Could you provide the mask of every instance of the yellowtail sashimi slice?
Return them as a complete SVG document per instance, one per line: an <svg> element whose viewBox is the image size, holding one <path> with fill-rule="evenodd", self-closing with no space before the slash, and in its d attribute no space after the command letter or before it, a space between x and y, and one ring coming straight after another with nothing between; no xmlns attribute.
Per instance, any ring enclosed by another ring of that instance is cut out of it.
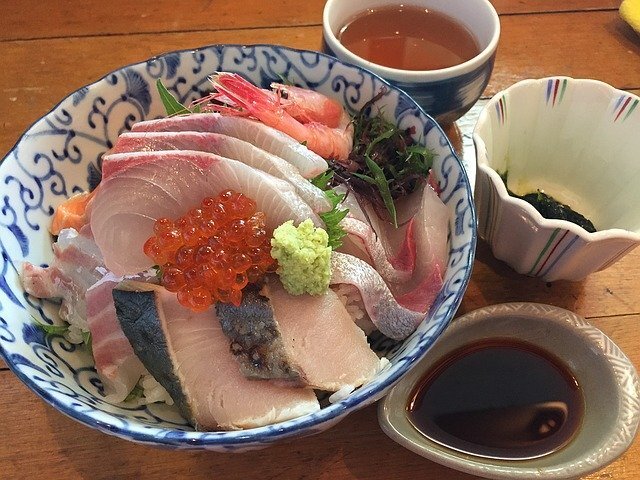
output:
<svg viewBox="0 0 640 480"><path fill-rule="evenodd" d="M245 194L256 201L258 211L266 212L266 226L270 231L288 220L293 220L296 224L310 217L318 227L323 223L297 194L290 184L240 162L204 152L179 151L163 151L159 152L138 152L126 154L131 165L100 182L88 207L91 229L104 259L105 267L117 275L128 275L142 272L153 266L152 260L143 253L143 245L152 234L154 222L159 218L178 218L200 204L203 199L229 189Z"/></svg>
<svg viewBox="0 0 640 480"><path fill-rule="evenodd" d="M292 388L265 381L252 381L243 376L229 349L229 341L222 331L213 308L199 314L183 307L177 301L176 296L159 287L129 282L113 292L116 309L121 326L139 358L158 382L165 387L184 415L199 430L223 429L227 430L253 428L287 420L318 411L320 407L313 390L306 388Z"/></svg>
<svg viewBox="0 0 640 480"><path fill-rule="evenodd" d="M242 117L223 115L216 113L204 113L202 114L193 114L140 122L133 125L132 131L136 132L155 131L193 131L219 133L235 137L248 142L286 160L297 168L303 177L312 178L327 170L328 164L323 158L289 136L260 122Z"/></svg>
<svg viewBox="0 0 640 480"><path fill-rule="evenodd" d="M296 167L283 159L240 139L226 135L206 132L129 132L121 134L116 144L109 154L104 156L102 162L102 173L103 179L108 177L120 168L122 156L112 155L139 151L190 150L208 152L236 160L263 171L290 183L302 199L311 206L314 211L320 213L325 212L331 209L331 205L325 194L302 176Z"/></svg>

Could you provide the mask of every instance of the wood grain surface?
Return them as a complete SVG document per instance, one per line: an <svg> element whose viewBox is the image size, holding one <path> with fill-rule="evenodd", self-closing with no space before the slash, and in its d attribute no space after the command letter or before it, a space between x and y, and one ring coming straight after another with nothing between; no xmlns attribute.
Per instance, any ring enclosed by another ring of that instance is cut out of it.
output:
<svg viewBox="0 0 640 480"><path fill-rule="evenodd" d="M19 0L3 2L0 17L0 113L0 155L8 152L24 130L68 94L119 67L167 51L192 48L213 43L273 43L308 49L320 48L323 1L261 0L181 1L62 1ZM4 364L0 364L0 479L158 479L162 478L279 479L385 479L462 480L477 478L435 464L406 450L389 440L378 427L375 406L363 409L323 434L295 440L261 451L236 455L162 450L130 443L89 429L58 413L25 387ZM523 78L559 75L599 79L620 88L640 93L640 37L619 19L617 0L493 0L501 19L502 31L494 72L485 98ZM508 266L494 259L487 245L479 241L473 275L458 315L486 305L512 301L534 301L564 307L583 316L613 339L622 348L636 366L640 366L640 250L636 250L609 269L592 275L582 282L555 282L550 284L516 274ZM640 441L636 441L621 458L585 479L637 480L640 476Z"/></svg>

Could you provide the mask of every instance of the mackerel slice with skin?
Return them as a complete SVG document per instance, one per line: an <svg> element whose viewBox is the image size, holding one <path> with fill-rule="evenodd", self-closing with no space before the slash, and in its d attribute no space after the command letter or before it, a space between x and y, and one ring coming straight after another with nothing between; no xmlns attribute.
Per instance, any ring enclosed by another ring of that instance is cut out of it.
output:
<svg viewBox="0 0 640 480"><path fill-rule="evenodd" d="M237 363L229 349L229 342L222 330L213 308L197 313L185 308L178 303L175 295L158 286L136 282L123 282L112 292L119 321L136 354L148 370L169 393L185 417L199 430L223 429L228 430L252 428L280 422L318 411L320 407L314 392L308 388L294 388L277 384L273 382L249 380L241 373Z"/></svg>
<svg viewBox="0 0 640 480"><path fill-rule="evenodd" d="M302 383L301 374L299 370L289 357L287 353L271 306L267 297L260 295L258 285L248 285L243 291L242 303L238 306L227 303L216 303L216 312L223 330L230 341L230 349L238 361L242 372L247 378L268 379L278 379L295 383Z"/></svg>
<svg viewBox="0 0 640 480"><path fill-rule="evenodd" d="M381 365L380 360L368 345L367 338L354 321L337 295L331 289L320 295L290 295L276 277L270 275L260 291L247 292L248 300L238 307L218 306L218 313L227 320L222 320L223 325L229 322L230 312L233 312L235 328L231 329L231 346L245 341L235 358L243 365L243 371L259 371L260 376L282 380L296 381L296 373L302 383L316 389L327 391L350 390L366 383L376 375ZM249 332L250 341L238 340L244 332ZM247 322L242 326L243 318Z"/></svg>

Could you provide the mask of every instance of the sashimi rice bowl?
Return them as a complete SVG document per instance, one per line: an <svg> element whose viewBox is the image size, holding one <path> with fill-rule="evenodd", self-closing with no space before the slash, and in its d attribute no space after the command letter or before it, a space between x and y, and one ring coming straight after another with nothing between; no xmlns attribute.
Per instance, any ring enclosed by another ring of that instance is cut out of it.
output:
<svg viewBox="0 0 640 480"><path fill-rule="evenodd" d="M257 448L282 439L321 432L357 409L376 401L421 358L454 316L470 277L476 242L475 216L469 179L475 167L462 165L440 127L405 94L373 74L319 53L265 45L216 45L192 51L173 52L120 69L70 95L25 133L0 165L2 208L0 215L0 351L11 370L47 403L86 425L132 441L173 447L233 451Z"/></svg>

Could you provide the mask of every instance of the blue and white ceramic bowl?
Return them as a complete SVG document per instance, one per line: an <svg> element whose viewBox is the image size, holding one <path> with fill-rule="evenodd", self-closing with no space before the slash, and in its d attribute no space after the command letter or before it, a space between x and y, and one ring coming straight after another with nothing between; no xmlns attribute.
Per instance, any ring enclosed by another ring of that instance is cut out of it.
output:
<svg viewBox="0 0 640 480"><path fill-rule="evenodd" d="M323 15L323 50L341 60L370 70L406 92L429 114L442 124L453 122L464 115L477 101L488 84L492 72L500 34L500 23L497 13L489 0L409 0L401 2L394 0L370 0L364 1L342 0L328 0L325 5ZM480 51L475 57L461 64L447 68L435 70L415 71L392 68L373 63L356 55L343 46L338 39L339 31L356 16L368 10L384 7L399 6L416 6L437 11L444 14L465 27L476 39Z"/></svg>
<svg viewBox="0 0 640 480"><path fill-rule="evenodd" d="M339 421L351 412L376 401L415 364L449 323L461 300L470 276L476 244L475 213L467 174L442 131L409 97L365 70L343 64L324 54L266 45L245 46L217 45L190 51L173 52L116 70L97 82L74 92L28 130L0 164L0 203L0 352L11 370L32 390L55 408L84 424L110 434L137 442L176 448L233 451L259 448L282 439L321 432ZM54 208L72 194L92 187L100 179L100 156L113 145L117 136L137 121L163 116L164 110L153 85L159 78L183 103L202 96L208 87L207 75L222 70L240 73L252 81L265 86L283 77L303 86L312 88L339 100L354 114L383 87L389 88L382 101L387 115L403 127L415 126L416 136L436 151L435 175L443 191L442 197L450 212L450 255L443 288L423 323L411 337L398 344L383 338L371 338L372 346L391 360L391 364L370 383L339 402L328 406L317 413L271 426L235 432L196 432L169 406L156 404L146 407L107 404L90 353L58 336L45 336L33 321L52 323L56 318L57 305L26 296L17 274L24 260L43 266L52 260L51 239L47 231Z"/></svg>

